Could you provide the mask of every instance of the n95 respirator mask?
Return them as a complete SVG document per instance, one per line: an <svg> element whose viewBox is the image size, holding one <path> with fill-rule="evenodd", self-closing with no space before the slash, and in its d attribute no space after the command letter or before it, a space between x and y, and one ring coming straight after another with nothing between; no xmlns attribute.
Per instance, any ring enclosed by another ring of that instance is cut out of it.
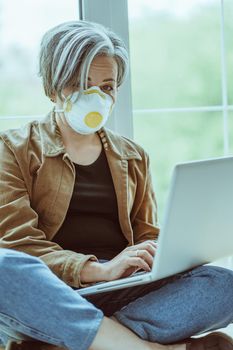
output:
<svg viewBox="0 0 233 350"><path fill-rule="evenodd" d="M107 121L110 114L113 108L114 103L112 97L102 91L99 87L95 86L81 92L77 91L66 97L64 100L62 109L55 109L56 112L63 112L68 123L73 130L80 134L87 135L93 133L97 131L103 127Z"/></svg>

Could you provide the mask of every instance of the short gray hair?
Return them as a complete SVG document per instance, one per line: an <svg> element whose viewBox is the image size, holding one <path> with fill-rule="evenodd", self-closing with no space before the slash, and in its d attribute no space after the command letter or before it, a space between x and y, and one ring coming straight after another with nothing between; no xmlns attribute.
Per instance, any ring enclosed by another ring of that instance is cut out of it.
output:
<svg viewBox="0 0 233 350"><path fill-rule="evenodd" d="M61 93L63 89L71 84L78 84L81 91L87 87L87 82L89 69L92 62L95 57L101 55L105 55L113 57L116 61L118 67L117 86L122 84L127 74L129 58L124 42L113 32L109 29L97 23L86 21L70 21L61 24L51 29L45 33L42 39L39 60L39 75L42 77L45 94L51 98L56 92L61 99Z"/></svg>

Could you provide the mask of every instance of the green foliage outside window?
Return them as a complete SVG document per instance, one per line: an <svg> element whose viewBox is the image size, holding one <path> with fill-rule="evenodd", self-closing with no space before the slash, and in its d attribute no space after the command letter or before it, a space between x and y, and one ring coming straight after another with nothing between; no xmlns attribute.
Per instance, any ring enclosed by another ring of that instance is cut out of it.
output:
<svg viewBox="0 0 233 350"><path fill-rule="evenodd" d="M222 105L221 88L220 24L220 1L211 1L209 6L195 10L186 16L181 17L165 12L145 12L141 17L130 20L130 45L133 109L142 109L209 106ZM134 137L150 154L153 179L159 207L159 217L161 221L172 169L175 163L196 159L223 156L223 121L221 112L159 113L144 114L134 112ZM0 108L0 116L18 116L14 119L6 120L0 117L0 130L19 126L30 120L29 116L46 114L52 107L51 101L44 96L43 89L37 74L37 65L30 62L37 60L37 53L32 57L31 53L27 53L24 48L19 46L11 49L6 56L2 55L0 59L0 73L1 77L0 88L1 101ZM225 24L229 102L233 104L233 86L232 82L233 70L233 23L232 19L233 9L232 1L225 1L226 11ZM231 111L229 117L230 149L233 153L233 116ZM20 116L29 117L21 120ZM2 23L0 17L0 32Z"/></svg>

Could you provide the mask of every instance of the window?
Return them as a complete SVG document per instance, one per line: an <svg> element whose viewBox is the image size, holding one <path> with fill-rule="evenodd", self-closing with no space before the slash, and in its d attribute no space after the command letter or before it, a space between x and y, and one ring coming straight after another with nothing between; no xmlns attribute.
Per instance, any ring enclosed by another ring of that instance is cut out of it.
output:
<svg viewBox="0 0 233 350"><path fill-rule="evenodd" d="M233 145L230 141L233 135L232 76L233 62L232 37L233 27L232 23L233 5L232 0L162 0L152 1L128 0L132 85L134 137L150 154L152 171L159 209L159 218L163 218L163 211L172 169L176 163L196 159L216 157L226 155L233 151Z"/></svg>
<svg viewBox="0 0 233 350"><path fill-rule="evenodd" d="M1 54L0 63L0 76L1 74L0 87L1 100L0 109L0 130L18 126L33 118L34 119L41 115L48 113L52 106L51 102L45 97L43 89L38 73L38 57L40 41L42 36L49 28L63 22L79 18L78 2L74 0L52 0L48 1L44 0L37 1L23 0L13 0L9 1L5 0L0 0L0 50Z"/></svg>
<svg viewBox="0 0 233 350"><path fill-rule="evenodd" d="M0 49L2 54L0 58L0 88L3 98L0 107L0 130L24 124L26 119L35 118L48 112L52 105L44 95L41 83L37 77L38 47L42 35L49 28L64 21L81 18L101 23L111 28L122 37L127 45L129 40L131 63L131 78L133 106L133 118L131 118L131 100L130 77L120 92L114 114L108 126L124 135L132 137L146 149L150 155L152 172L159 210L159 221L162 217L172 169L176 163L188 160L221 156L233 153L233 86L232 82L233 68L233 43L232 39L233 25L232 19L233 11L233 0L117 0L66 0L57 0L34 2L23 0L19 4L18 0L0 0Z"/></svg>

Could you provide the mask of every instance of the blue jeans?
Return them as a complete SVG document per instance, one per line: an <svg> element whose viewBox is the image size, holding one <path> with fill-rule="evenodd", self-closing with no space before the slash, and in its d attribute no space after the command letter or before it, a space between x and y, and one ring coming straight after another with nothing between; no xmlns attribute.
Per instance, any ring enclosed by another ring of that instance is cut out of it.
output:
<svg viewBox="0 0 233 350"><path fill-rule="evenodd" d="M164 344L173 343L204 332L224 327L233 321L233 271L222 268L211 266L202 266L168 278L145 285L104 293L89 296L84 298L57 278L39 259L12 250L0 249L0 337L5 344L9 338L22 339L35 339L73 350L85 350L89 348L99 328L104 314L108 316L114 315L118 321L130 329L143 339Z"/></svg>

